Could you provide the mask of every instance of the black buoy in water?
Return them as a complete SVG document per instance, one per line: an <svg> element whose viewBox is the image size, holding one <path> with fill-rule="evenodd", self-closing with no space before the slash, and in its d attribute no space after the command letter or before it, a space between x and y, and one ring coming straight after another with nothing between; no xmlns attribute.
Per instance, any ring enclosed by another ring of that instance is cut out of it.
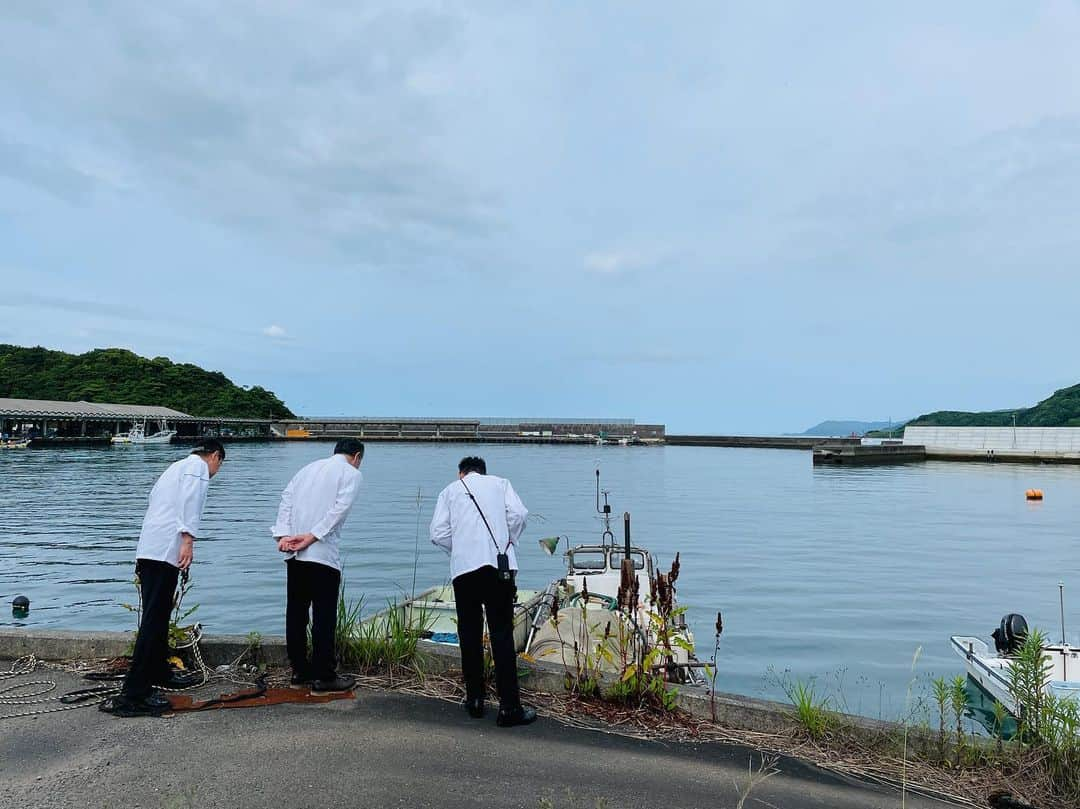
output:
<svg viewBox="0 0 1080 809"><path fill-rule="evenodd" d="M13 616L17 618L23 618L27 617L30 609L30 600L25 595L20 595L13 598L12 607Z"/></svg>

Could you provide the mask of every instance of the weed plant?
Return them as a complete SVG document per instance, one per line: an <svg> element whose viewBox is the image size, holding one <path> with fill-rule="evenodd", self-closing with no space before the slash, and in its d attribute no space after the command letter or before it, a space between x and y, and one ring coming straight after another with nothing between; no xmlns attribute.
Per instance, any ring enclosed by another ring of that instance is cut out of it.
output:
<svg viewBox="0 0 1080 809"><path fill-rule="evenodd" d="M1014 740L1015 751L1019 757L1025 752L1031 753L1027 766L1038 768L1052 787L1055 798L1071 801L1073 806L1080 806L1080 704L1072 700L1059 698L1046 692L1052 665L1042 652L1047 640L1045 633L1037 629L1032 629L1011 663L1009 692L1018 709L1018 731Z"/></svg>
<svg viewBox="0 0 1080 809"><path fill-rule="evenodd" d="M192 626L185 624L201 606L198 602L186 608L183 607L184 598L194 586L186 575L182 575L179 581L179 585L174 593L172 612L170 619L168 632L169 646L174 649L187 645L190 640L189 630ZM142 617L141 583L137 572L132 581L137 597L135 604L122 603L121 607L130 612L134 613L136 626L134 635L126 650L128 657L133 653Z"/></svg>
<svg viewBox="0 0 1080 809"><path fill-rule="evenodd" d="M584 698L601 698L633 708L650 707L672 712L677 706L678 694L670 686L673 663L673 648L682 648L692 653L694 648L677 632L677 623L686 609L674 607L674 582L678 576L679 562L677 555L669 575L659 574L651 581L653 608L646 611L649 633L636 625L635 618L639 613L638 579L632 561L624 559L620 587L614 603L601 611L601 618L595 618L586 582L576 600L570 620L560 621L560 606L557 595L553 596L549 619L559 641L558 650L562 658L567 690ZM562 632L564 623L570 628L567 635ZM542 656L556 653L553 649Z"/></svg>
<svg viewBox="0 0 1080 809"><path fill-rule="evenodd" d="M418 642L432 623L432 617L424 610L419 610L388 599L385 611L367 620L363 620L363 597L349 602L342 593L339 602L335 639L339 661L343 665L367 673L388 673L392 675L402 670L416 670L419 663Z"/></svg>
<svg viewBox="0 0 1080 809"><path fill-rule="evenodd" d="M812 740L819 740L824 738L833 723L829 697L820 695L816 691L816 685L812 679L806 682L799 680L789 681L786 685L786 693L794 708L796 720Z"/></svg>

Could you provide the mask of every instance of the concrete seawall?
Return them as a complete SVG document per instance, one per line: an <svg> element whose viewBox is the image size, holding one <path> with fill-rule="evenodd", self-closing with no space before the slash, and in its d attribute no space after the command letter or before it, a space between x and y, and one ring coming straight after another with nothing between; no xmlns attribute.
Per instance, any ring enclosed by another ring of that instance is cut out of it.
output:
<svg viewBox="0 0 1080 809"><path fill-rule="evenodd" d="M13 660L32 654L40 660L53 662L104 659L121 656L127 652L134 633L61 630L38 630L31 633L18 629L0 628L0 661ZM792 708L789 704L724 693L712 695L703 687L682 686L675 689L680 707L699 719L715 719L722 726L734 729L776 734L790 733L796 726ZM547 693L560 693L566 690L566 673L562 666L550 663L529 661L519 658L519 671L526 672L521 679L524 688ZM200 647L204 661L210 668L232 662L249 648L249 637L240 635L203 637ZM459 669L460 657L456 648L424 641L420 641L421 668L427 673L443 673ZM843 715L843 722L855 733L871 739L886 733L903 731L899 725L851 715ZM260 658L270 666L283 667L288 665L284 638L279 636L262 636L259 645Z"/></svg>
<svg viewBox="0 0 1080 809"><path fill-rule="evenodd" d="M860 444L860 439L845 438L833 439L809 436L735 436L713 435L669 435L664 439L667 445L686 446L735 447L810 450L816 446L826 442L834 444Z"/></svg>
<svg viewBox="0 0 1080 809"><path fill-rule="evenodd" d="M1080 427L955 427L913 426L904 429L904 444L925 445L927 459L941 460L1029 463L1080 464Z"/></svg>

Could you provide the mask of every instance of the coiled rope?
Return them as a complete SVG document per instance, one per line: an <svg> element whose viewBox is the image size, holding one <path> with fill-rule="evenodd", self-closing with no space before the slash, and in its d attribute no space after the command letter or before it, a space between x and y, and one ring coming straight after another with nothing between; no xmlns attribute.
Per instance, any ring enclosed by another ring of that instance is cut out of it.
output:
<svg viewBox="0 0 1080 809"><path fill-rule="evenodd" d="M25 707L30 709L11 713L0 713L0 720L41 715L95 706L121 693L122 674L92 672L84 675L84 679L95 681L113 681L113 684L78 689L56 696L57 683L51 680L30 680L6 685L7 681L33 674L43 663L31 653L14 661L7 671L0 671L0 706ZM173 648L177 651L188 650L194 663L194 670L201 675L199 680L182 688L168 688L156 686L157 690L170 693L180 693L201 687L215 681L251 686L265 690L265 682L260 680L242 679L234 674L237 666L250 649L246 649L229 665L221 671L211 670L204 661L200 646L202 635L201 625L195 624L186 628L187 639ZM214 703L220 700L211 700L207 703Z"/></svg>
<svg viewBox="0 0 1080 809"><path fill-rule="evenodd" d="M21 717L33 716L66 711L97 704L120 692L119 686L99 686L70 692L63 695L52 695L58 685L52 680L31 680L0 686L0 706L41 706L22 711L0 714L0 720ZM40 661L32 654L16 659L7 672L0 672L0 683L19 677L30 675L39 667ZM61 705L50 705L58 701Z"/></svg>

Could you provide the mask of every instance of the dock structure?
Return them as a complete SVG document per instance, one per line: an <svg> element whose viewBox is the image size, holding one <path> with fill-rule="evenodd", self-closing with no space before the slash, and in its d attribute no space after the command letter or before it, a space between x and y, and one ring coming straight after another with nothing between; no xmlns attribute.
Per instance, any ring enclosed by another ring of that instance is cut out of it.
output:
<svg viewBox="0 0 1080 809"><path fill-rule="evenodd" d="M925 461L926 457L925 447L897 442L873 444L825 442L813 447L813 465L829 465L860 466L898 464Z"/></svg>
<svg viewBox="0 0 1080 809"><path fill-rule="evenodd" d="M162 406L85 402L69 402L0 398L0 431L1 435L32 438L35 444L107 444L113 435L127 431L133 424L164 425L176 430L175 443L192 442L209 435L230 440L336 440L347 437L373 441L473 442L498 443L592 443L660 444L665 438L665 425L637 424L633 419L469 418L328 417L278 419L226 418L195 416Z"/></svg>
<svg viewBox="0 0 1080 809"><path fill-rule="evenodd" d="M252 438L271 436L269 420L199 417L161 406L87 402L70 402L0 398L0 434L26 436L41 442L76 444L108 443L110 436L127 431L133 424L151 424L166 423L177 432L177 438L194 440L202 436L228 434Z"/></svg>
<svg viewBox="0 0 1080 809"><path fill-rule="evenodd" d="M278 437L300 439L333 439L352 436L363 440L510 443L570 443L593 444L598 442L613 443L663 443L665 439L665 425L637 424L633 419L443 418L407 418L393 417L371 418L331 418L309 417L275 422L271 428Z"/></svg>

